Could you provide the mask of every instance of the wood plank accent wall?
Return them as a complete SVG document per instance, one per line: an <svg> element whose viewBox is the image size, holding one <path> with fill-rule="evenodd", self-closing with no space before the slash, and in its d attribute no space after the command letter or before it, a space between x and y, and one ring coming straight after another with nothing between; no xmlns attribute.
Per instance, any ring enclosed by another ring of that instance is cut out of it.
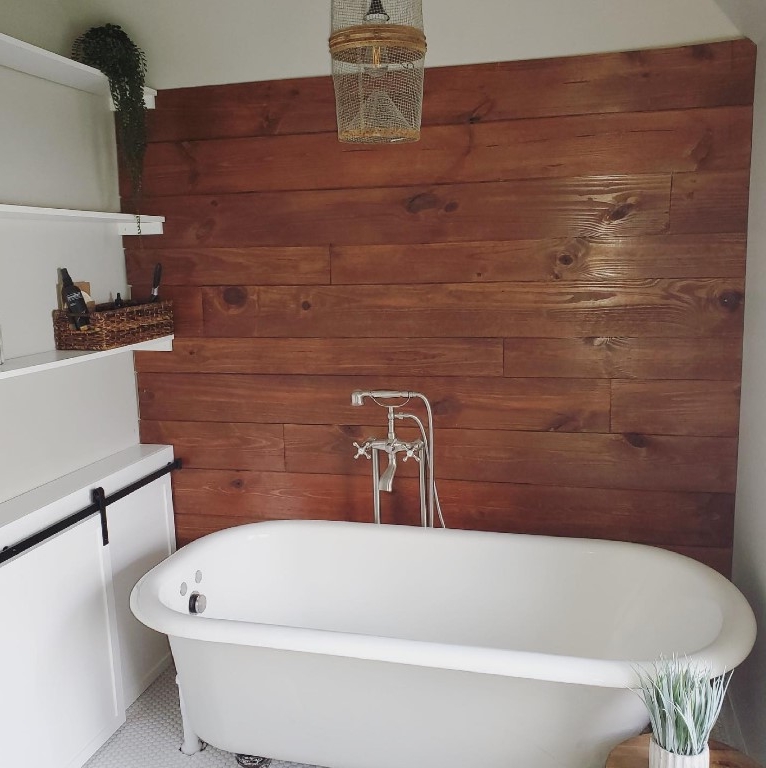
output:
<svg viewBox="0 0 766 768"><path fill-rule="evenodd" d="M166 233L126 252L133 291L145 291L155 261L164 263L163 293L176 301L177 338L173 354L138 354L142 441L172 443L187 467L173 479L179 543L236 523L277 518L371 519L370 464L353 460L352 441L385 430L385 412L373 406L351 408L349 394L355 388L419 389L435 403L438 488L448 526L630 540L681 551L728 573L732 545L755 46L741 40L692 47L428 70L421 143L401 146L340 146L335 135L333 91L328 77L162 91L152 116L143 210L167 216ZM413 523L417 520L415 467L404 464L383 509L386 522Z"/></svg>

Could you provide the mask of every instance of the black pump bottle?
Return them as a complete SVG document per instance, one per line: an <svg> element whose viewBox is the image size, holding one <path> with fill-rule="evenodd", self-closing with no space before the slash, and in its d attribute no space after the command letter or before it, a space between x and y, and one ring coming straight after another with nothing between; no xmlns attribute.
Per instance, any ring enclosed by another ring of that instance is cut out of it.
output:
<svg viewBox="0 0 766 768"><path fill-rule="evenodd" d="M78 330L86 330L89 326L89 313L81 290L75 285L66 268L60 268L61 275L62 287L61 292L63 304L70 315L70 319Z"/></svg>

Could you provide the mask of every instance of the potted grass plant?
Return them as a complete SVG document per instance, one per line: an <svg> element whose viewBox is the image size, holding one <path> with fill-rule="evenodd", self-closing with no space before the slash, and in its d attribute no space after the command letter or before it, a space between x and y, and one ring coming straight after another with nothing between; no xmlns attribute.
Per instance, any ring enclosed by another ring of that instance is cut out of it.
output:
<svg viewBox="0 0 766 768"><path fill-rule="evenodd" d="M648 711L652 733L650 742L649 768L708 768L710 760L708 743L711 731L719 716L731 676L731 672L711 679L711 667L674 656L670 659L661 659L649 667L637 667L638 686L634 689L643 700Z"/></svg>

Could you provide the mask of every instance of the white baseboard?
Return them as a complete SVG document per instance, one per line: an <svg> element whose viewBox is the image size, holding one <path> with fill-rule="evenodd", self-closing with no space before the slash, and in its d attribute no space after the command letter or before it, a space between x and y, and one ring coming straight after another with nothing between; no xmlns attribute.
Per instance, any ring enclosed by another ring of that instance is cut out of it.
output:
<svg viewBox="0 0 766 768"><path fill-rule="evenodd" d="M124 691L125 707L126 709L139 698L139 696L160 676L170 664L173 658L169 650L150 670L138 681L123 681Z"/></svg>

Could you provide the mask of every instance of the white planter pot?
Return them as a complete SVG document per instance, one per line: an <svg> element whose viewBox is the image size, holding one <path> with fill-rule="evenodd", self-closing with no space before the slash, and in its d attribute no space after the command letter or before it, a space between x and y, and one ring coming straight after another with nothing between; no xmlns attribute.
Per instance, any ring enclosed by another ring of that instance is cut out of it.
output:
<svg viewBox="0 0 766 768"><path fill-rule="evenodd" d="M674 754L658 746L656 742L651 737L649 751L649 768L709 768L710 764L710 755L708 745L699 755L687 756Z"/></svg>

